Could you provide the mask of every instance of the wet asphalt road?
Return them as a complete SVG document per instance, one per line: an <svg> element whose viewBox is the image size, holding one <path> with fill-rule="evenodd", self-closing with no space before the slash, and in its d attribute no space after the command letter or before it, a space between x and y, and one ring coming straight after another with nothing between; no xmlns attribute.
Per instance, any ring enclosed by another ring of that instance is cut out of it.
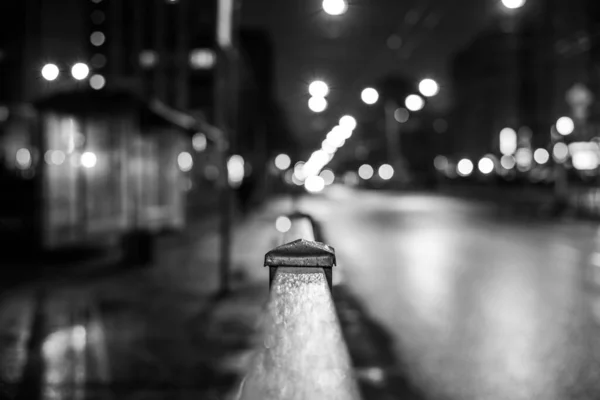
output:
<svg viewBox="0 0 600 400"><path fill-rule="evenodd" d="M600 241L596 226L590 223L528 219L498 213L493 205L437 196L358 191L337 187L322 195L301 200L300 207L322 221L330 243L335 247L341 272L347 285L355 292L373 317L393 338L398 363L429 399L596 399L600 397L600 252Z"/></svg>

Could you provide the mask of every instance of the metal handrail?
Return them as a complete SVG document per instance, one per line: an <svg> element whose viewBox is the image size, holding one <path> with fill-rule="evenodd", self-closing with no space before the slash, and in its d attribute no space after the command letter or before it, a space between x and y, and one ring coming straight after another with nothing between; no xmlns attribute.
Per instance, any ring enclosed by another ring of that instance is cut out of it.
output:
<svg viewBox="0 0 600 400"><path fill-rule="evenodd" d="M306 400L311 399L352 400L360 398L357 384L354 377L348 350L344 340L332 297L331 286L332 269L336 262L334 248L314 240L314 220L310 219L310 224L304 224L302 238L280 246L267 253L264 264L270 268L270 297L266 307L263 323L263 339L261 347L257 349L250 370L241 385L237 398L241 400ZM301 221L303 216L294 216Z"/></svg>

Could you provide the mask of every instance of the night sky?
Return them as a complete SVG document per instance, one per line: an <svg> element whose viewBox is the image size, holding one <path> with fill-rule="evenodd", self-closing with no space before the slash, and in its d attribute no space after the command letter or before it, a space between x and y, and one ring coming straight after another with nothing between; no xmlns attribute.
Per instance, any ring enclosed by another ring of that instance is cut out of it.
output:
<svg viewBox="0 0 600 400"><path fill-rule="evenodd" d="M440 81L443 91L433 106L443 109L450 104L449 62L453 53L468 43L474 34L503 13L497 0L351 0L346 15L331 18L322 11L321 0L242 0L242 23L247 26L261 26L270 32L276 47L276 77L277 95L286 110L295 133L301 138L316 140L329 130L342 113L353 113L360 118L360 90L386 73L397 72L414 77L415 81L425 77L432 77ZM307 84L314 78L321 78L330 84L332 91L328 98L330 106L320 119L308 110ZM400 48L392 49L388 46L388 39L395 33L402 41Z"/></svg>

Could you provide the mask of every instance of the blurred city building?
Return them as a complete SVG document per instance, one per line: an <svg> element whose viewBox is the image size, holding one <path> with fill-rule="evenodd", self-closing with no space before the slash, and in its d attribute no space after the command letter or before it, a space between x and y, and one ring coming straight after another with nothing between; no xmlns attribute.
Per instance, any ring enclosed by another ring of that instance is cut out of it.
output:
<svg viewBox="0 0 600 400"><path fill-rule="evenodd" d="M162 199L182 193L187 194L172 201L172 219L179 228L184 219L213 212L218 204L217 183L224 173L223 148L214 144L223 131L229 143L227 151L241 166L241 176L234 184L249 197L260 200L266 196L269 160L278 152L293 148L284 113L274 97L273 46L268 35L258 29L240 29L236 2L224 0L27 0L20 2L0 2L0 169L3 181L12 181L14 188L1 214L11 215L18 204L24 208L17 214L25 217L32 209L39 208L42 213L25 222L30 235L46 235L69 225L69 215L92 215L90 199L97 199L101 216L76 228L73 235L83 239L88 230L99 230L100 222L116 218L115 232L128 225L127 200L136 203L117 188L136 184L151 203L139 206L160 220ZM141 139L116 141L114 134L129 137L127 125L118 118L145 118L135 130ZM65 209L54 209L55 204L38 202L45 192L71 196L61 201ZM188 136L174 148L160 145L171 137L173 129ZM79 196L81 184L89 188L99 185L113 188ZM79 137L82 142L67 149L60 147L69 135ZM165 172L177 177L172 186L164 184ZM126 116L117 115L111 101L121 105ZM68 167L69 175L55 173ZM181 207L187 207L187 217L183 217ZM126 170L135 171L123 179Z"/></svg>
<svg viewBox="0 0 600 400"><path fill-rule="evenodd" d="M410 183L420 186L432 181L435 174L433 163L436 154L443 150L446 125L445 119L435 111L427 107L417 111L409 111L406 106L406 97L418 93L418 82L413 78L397 74L389 74L378 80L374 86L378 88L380 99L377 103L362 112L356 132L349 143L339 150L333 165L342 170L358 171L361 166L366 164L378 167L386 162L394 167L393 181L402 186Z"/></svg>
<svg viewBox="0 0 600 400"><path fill-rule="evenodd" d="M477 158L489 152L499 153L499 132L507 126L519 132L520 142L535 147L547 147L551 138L551 129L559 117L566 115L577 119L577 129L572 138L589 140L598 135L599 107L598 99L599 59L599 29L600 16L598 2L591 0L577 0L566 2L555 0L528 2L524 9L499 16L495 26L481 33L465 48L455 56L452 67L454 101L450 133L452 141L448 152ZM584 117L577 118L569 93L582 96L581 92L588 92L596 99L589 105Z"/></svg>

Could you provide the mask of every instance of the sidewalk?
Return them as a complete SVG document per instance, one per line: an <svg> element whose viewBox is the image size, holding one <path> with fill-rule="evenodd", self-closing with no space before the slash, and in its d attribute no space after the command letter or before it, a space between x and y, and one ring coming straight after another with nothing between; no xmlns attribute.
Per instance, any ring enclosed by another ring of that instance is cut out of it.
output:
<svg viewBox="0 0 600 400"><path fill-rule="evenodd" d="M81 274L22 286L1 299L0 310L0 398L13 398L19 390L19 380L29 371L36 371L42 363L48 367L43 373L31 374L26 386L50 389L55 395L46 394L44 398L69 397L76 388L86 394L81 398L117 399L149 399L226 398L246 368L248 357L258 335L256 323L268 294L268 272L263 266L264 254L276 244L275 218L290 211L288 200L276 199L235 224L233 239L232 276L233 293L228 297L218 300L213 297L218 288L218 237L213 230L191 230L183 237L166 238L158 243L158 258L152 267L127 269L108 274ZM35 302L42 289L46 292L43 301ZM40 354L30 354L24 359L28 346ZM32 345L30 338L37 335L40 343ZM40 332L32 332L33 326L41 326ZM37 358L45 361L31 364ZM34 318L37 311L42 318Z"/></svg>
<svg viewBox="0 0 600 400"><path fill-rule="evenodd" d="M234 233L232 295L222 299L213 297L218 288L218 236L191 230L182 241L171 239L159 243L159 256L154 267L125 270L116 274L92 277L83 275L73 280L62 280L22 288L0 303L0 397L12 399L25 388L46 393L40 398L124 399L233 399L239 383L248 369L255 349L262 347L262 333L259 329L264 307L268 298L268 270L263 267L264 254L277 245L278 235L273 226L276 218L291 211L289 201L280 199L270 202L236 225ZM393 343L383 330L370 318L344 286L335 286L334 300L364 398L377 400L395 398L419 399L392 354ZM37 299L43 286L45 290L43 301ZM28 379L24 384L19 382L24 376ZM39 337L37 344L30 341Z"/></svg>

